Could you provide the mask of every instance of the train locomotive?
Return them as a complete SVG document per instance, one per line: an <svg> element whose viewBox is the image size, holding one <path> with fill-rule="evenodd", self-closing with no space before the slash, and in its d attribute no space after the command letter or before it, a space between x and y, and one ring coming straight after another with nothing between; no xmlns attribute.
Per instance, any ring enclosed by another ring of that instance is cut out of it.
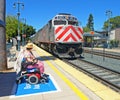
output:
<svg viewBox="0 0 120 100"><path fill-rule="evenodd" d="M83 40L83 31L81 27L80 28L79 23L77 19L77 18L70 14L66 13L60 13L58 14L54 17L42 28L34 35L31 39L34 43L48 51L56 55L61 58L75 58L80 57L81 53L82 55L83 50L82 46Z"/></svg>

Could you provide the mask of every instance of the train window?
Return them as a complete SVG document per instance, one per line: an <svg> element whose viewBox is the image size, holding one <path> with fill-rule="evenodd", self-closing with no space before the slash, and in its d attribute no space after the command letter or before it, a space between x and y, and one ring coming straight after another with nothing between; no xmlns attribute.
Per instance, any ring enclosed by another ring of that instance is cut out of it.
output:
<svg viewBox="0 0 120 100"><path fill-rule="evenodd" d="M57 17L54 18L57 19Z"/></svg>
<svg viewBox="0 0 120 100"><path fill-rule="evenodd" d="M70 21L68 21L68 22L69 25L73 25L78 26L78 22Z"/></svg>
<svg viewBox="0 0 120 100"><path fill-rule="evenodd" d="M66 25L66 21L62 20L55 20L54 23L54 25Z"/></svg>
<svg viewBox="0 0 120 100"><path fill-rule="evenodd" d="M65 19L67 18L64 16L58 16L58 19L62 19L60 20ZM55 19L56 19L56 18L55 17Z"/></svg>
<svg viewBox="0 0 120 100"><path fill-rule="evenodd" d="M77 18L75 18L73 19L77 21Z"/></svg>
<svg viewBox="0 0 120 100"><path fill-rule="evenodd" d="M73 17L69 17L69 20L73 20Z"/></svg>
<svg viewBox="0 0 120 100"><path fill-rule="evenodd" d="M63 15L63 19L66 19L65 15L64 17Z"/></svg>
<svg viewBox="0 0 120 100"><path fill-rule="evenodd" d="M58 19L63 19L63 16L58 16Z"/></svg>

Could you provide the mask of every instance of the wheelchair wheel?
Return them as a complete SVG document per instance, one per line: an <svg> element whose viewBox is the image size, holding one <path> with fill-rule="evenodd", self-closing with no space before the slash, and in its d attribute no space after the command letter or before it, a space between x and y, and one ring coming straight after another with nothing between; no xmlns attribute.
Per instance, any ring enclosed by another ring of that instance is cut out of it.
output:
<svg viewBox="0 0 120 100"><path fill-rule="evenodd" d="M41 79L40 82L44 84L45 82L46 84L46 80L45 79Z"/></svg>
<svg viewBox="0 0 120 100"><path fill-rule="evenodd" d="M15 83L20 84L21 83L21 79L15 81L17 82Z"/></svg>
<svg viewBox="0 0 120 100"><path fill-rule="evenodd" d="M31 84L37 84L39 81L38 77L36 75L33 75L29 76L27 81Z"/></svg>

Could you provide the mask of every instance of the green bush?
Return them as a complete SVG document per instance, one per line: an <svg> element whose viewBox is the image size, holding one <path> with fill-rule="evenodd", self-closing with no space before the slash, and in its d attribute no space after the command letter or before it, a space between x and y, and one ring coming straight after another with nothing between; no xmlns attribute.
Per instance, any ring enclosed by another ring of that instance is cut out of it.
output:
<svg viewBox="0 0 120 100"><path fill-rule="evenodd" d="M117 40L111 40L110 43L111 46L114 47L118 47L119 41Z"/></svg>

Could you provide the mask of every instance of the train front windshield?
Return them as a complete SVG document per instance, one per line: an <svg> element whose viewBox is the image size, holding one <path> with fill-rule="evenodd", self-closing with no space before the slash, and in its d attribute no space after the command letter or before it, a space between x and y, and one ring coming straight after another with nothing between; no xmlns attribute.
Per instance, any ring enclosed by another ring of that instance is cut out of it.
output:
<svg viewBox="0 0 120 100"><path fill-rule="evenodd" d="M68 25L71 25L78 26L78 22L70 21L68 21Z"/></svg>
<svg viewBox="0 0 120 100"><path fill-rule="evenodd" d="M55 17L54 17L53 21L53 25L71 25L78 26L79 24L77 18L73 17L75 16L67 15L59 15Z"/></svg>
<svg viewBox="0 0 120 100"><path fill-rule="evenodd" d="M78 22L74 21L67 21L69 22L62 20L54 20L54 25L68 25L66 24L71 25L78 26Z"/></svg>
<svg viewBox="0 0 120 100"><path fill-rule="evenodd" d="M54 25L66 25L67 24L66 21L60 20L55 20L54 23Z"/></svg>

